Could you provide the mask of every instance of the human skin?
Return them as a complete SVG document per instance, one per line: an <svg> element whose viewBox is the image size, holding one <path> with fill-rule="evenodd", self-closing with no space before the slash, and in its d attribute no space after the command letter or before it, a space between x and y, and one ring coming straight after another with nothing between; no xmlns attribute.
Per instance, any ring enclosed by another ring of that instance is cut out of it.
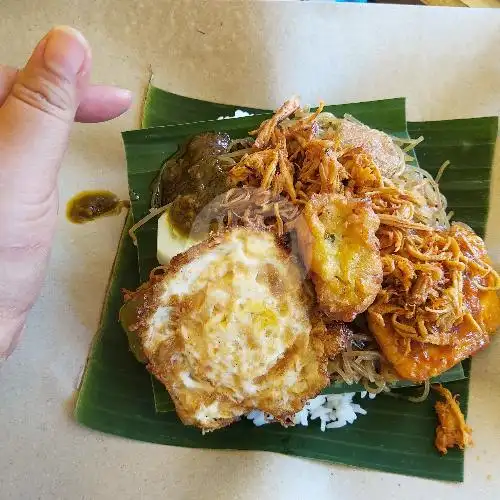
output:
<svg viewBox="0 0 500 500"><path fill-rule="evenodd" d="M72 125L76 121L89 123L106 121L120 115L130 107L132 97L130 91L108 86L94 86L90 84L92 58L90 46L81 33L70 27L62 26L54 28L38 43L25 67L20 70L0 65L0 359L8 357L20 338L28 313L37 297L44 279L54 235L58 206L57 177Z"/></svg>

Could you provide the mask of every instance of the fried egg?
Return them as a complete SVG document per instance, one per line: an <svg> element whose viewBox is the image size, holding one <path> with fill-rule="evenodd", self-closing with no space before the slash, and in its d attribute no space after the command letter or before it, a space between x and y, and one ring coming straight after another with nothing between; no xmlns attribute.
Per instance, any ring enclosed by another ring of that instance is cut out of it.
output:
<svg viewBox="0 0 500 500"><path fill-rule="evenodd" d="M206 431L224 427L254 409L264 411L286 425L294 414L302 408L306 400L316 395L328 384L327 363L322 341L311 334L311 300L304 290L300 269L294 261L277 242L273 233L238 228L217 235L173 258L164 277L148 289L136 326L150 370L167 388L175 404L178 415L185 424L194 425Z"/></svg>

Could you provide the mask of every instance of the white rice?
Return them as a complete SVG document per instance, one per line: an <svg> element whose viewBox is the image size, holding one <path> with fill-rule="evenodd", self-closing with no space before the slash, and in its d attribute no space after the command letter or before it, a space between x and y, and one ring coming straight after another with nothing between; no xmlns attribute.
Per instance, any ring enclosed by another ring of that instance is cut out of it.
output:
<svg viewBox="0 0 500 500"><path fill-rule="evenodd" d="M233 118L237 118L249 116L253 116L253 114L247 112L239 109L238 109L234 112L236 113L232 116L220 116L216 119L218 120L229 119Z"/></svg>
<svg viewBox="0 0 500 500"><path fill-rule="evenodd" d="M339 428L352 423L357 419L358 415L366 415L367 413L359 404L352 402L356 393L345 393L343 394L330 394L320 395L307 401L303 409L294 415L294 424L299 425L308 426L309 420L314 420L319 419L321 430L332 429ZM252 420L255 426L261 426L269 423L273 420L273 416L258 410L253 410L246 415L247 419ZM366 391L359 393L360 398L365 398L367 394L371 400L376 396Z"/></svg>

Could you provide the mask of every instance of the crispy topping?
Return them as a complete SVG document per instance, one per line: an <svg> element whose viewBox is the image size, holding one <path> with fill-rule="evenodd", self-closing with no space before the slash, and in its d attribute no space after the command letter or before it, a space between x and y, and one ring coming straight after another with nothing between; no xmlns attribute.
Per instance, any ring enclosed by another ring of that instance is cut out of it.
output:
<svg viewBox="0 0 500 500"><path fill-rule="evenodd" d="M441 385L433 385L432 388L438 392L446 400L436 402L435 407L439 422L439 424L436 429L436 433L435 446L442 454L446 454L449 448L457 446L462 450L466 447L472 445L472 430L466 423L465 418L461 410L457 400L457 395L453 396L452 393Z"/></svg>

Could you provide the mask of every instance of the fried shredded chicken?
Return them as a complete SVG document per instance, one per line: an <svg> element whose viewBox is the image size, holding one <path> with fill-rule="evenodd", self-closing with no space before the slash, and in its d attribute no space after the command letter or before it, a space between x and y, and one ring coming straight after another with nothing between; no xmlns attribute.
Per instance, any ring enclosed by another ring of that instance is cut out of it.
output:
<svg viewBox="0 0 500 500"><path fill-rule="evenodd" d="M457 400L457 396L453 396L452 393L441 385L433 385L432 388L438 392L446 400L436 402L435 407L439 423L436 429L435 447L443 454L447 454L449 448L457 446L462 450L466 447L472 445L472 430L466 423L465 418L461 410Z"/></svg>
<svg viewBox="0 0 500 500"><path fill-rule="evenodd" d="M254 146L259 149L267 146L276 127L280 122L294 113L299 109L300 105L299 99L295 97L285 102L275 113L270 119L263 122L258 129L250 133L251 136L257 134Z"/></svg>
<svg viewBox="0 0 500 500"><path fill-rule="evenodd" d="M328 359L332 360L339 354L347 349L351 342L354 334L352 329L344 322L337 321L326 323L320 312L316 312L313 316L312 321L312 327L311 334L322 341L325 355L326 355Z"/></svg>

